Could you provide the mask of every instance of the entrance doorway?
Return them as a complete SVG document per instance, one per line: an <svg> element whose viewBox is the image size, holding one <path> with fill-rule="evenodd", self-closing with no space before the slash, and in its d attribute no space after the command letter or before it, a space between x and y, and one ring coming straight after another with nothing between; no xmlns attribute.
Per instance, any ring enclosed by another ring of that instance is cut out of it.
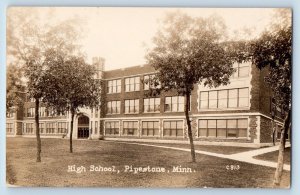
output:
<svg viewBox="0 0 300 195"><path fill-rule="evenodd" d="M78 119L78 139L87 139L89 136L89 118L86 116L80 116Z"/></svg>

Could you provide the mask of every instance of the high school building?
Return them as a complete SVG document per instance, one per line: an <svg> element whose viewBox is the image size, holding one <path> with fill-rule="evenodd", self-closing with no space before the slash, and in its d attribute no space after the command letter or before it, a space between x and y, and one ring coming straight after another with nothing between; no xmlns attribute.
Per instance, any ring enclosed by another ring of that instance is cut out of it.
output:
<svg viewBox="0 0 300 195"><path fill-rule="evenodd" d="M184 98L173 91L163 93L158 96L149 96L147 92L154 86L149 82L142 82L152 78L155 73L154 68L148 65L137 66L104 72L104 58L94 58L94 63L98 65L98 71L94 79L103 79L102 94L102 104L99 108L93 109L82 108L79 113L75 116L73 137L79 139L83 138L96 139L102 138L110 140L143 141L174 142L188 142L187 127L184 112ZM191 104L189 113L191 119L194 138L196 144L212 144L246 146L264 146L272 143L272 132L274 127L279 135L282 124L281 109L275 109L275 120L271 116L271 111L273 106L271 102L271 92L263 80L268 70L260 70L250 63L235 64L236 72L232 76L230 84L216 88L208 88L197 84L191 95ZM34 102L26 100L24 107L13 113L8 113L6 128L7 136L35 136L34 119ZM52 111L40 106L40 127L41 137L69 137L70 129L70 116L68 112L54 115Z"/></svg>

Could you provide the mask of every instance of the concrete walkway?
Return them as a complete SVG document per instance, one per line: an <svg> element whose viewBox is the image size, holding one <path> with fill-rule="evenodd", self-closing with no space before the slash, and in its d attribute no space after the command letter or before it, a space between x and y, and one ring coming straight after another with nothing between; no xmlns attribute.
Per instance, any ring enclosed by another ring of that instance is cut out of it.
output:
<svg viewBox="0 0 300 195"><path fill-rule="evenodd" d="M199 150L195 150L195 153L200 154L202 154L216 157L228 159L253 164L270 167L275 168L277 167L277 163L275 162L268 161L255 159L252 157L263 154L271 152L276 151L279 149L279 145L275 146L265 148L257 149L256 149L249 151L237 153L228 155L224 154L215 153L204 151ZM149 146L153 147L169 149L183 151L190 152L190 149L174 147L166 146L153 145L151 144L138 143L120 142L116 142L119 143L130 144L134 145ZM283 169L287 171L290 171L290 165L288 165L284 164ZM289 143L288 145L287 143L286 147L290 147Z"/></svg>

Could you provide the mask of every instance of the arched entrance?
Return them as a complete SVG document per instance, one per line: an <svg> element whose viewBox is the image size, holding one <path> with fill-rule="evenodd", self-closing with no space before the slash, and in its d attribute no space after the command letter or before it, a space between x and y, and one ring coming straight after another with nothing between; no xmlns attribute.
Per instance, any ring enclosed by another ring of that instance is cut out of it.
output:
<svg viewBox="0 0 300 195"><path fill-rule="evenodd" d="M79 117L78 120L78 139L85 139L89 137L89 118L86 116L83 115Z"/></svg>

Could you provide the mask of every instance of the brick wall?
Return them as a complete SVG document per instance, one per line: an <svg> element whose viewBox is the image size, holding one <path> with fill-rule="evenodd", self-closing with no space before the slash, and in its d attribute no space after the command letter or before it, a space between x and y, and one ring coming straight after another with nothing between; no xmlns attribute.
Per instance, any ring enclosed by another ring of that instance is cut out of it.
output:
<svg viewBox="0 0 300 195"><path fill-rule="evenodd" d="M260 126L260 142L263 143L271 143L272 141L272 121L269 119L265 117L261 117Z"/></svg>

